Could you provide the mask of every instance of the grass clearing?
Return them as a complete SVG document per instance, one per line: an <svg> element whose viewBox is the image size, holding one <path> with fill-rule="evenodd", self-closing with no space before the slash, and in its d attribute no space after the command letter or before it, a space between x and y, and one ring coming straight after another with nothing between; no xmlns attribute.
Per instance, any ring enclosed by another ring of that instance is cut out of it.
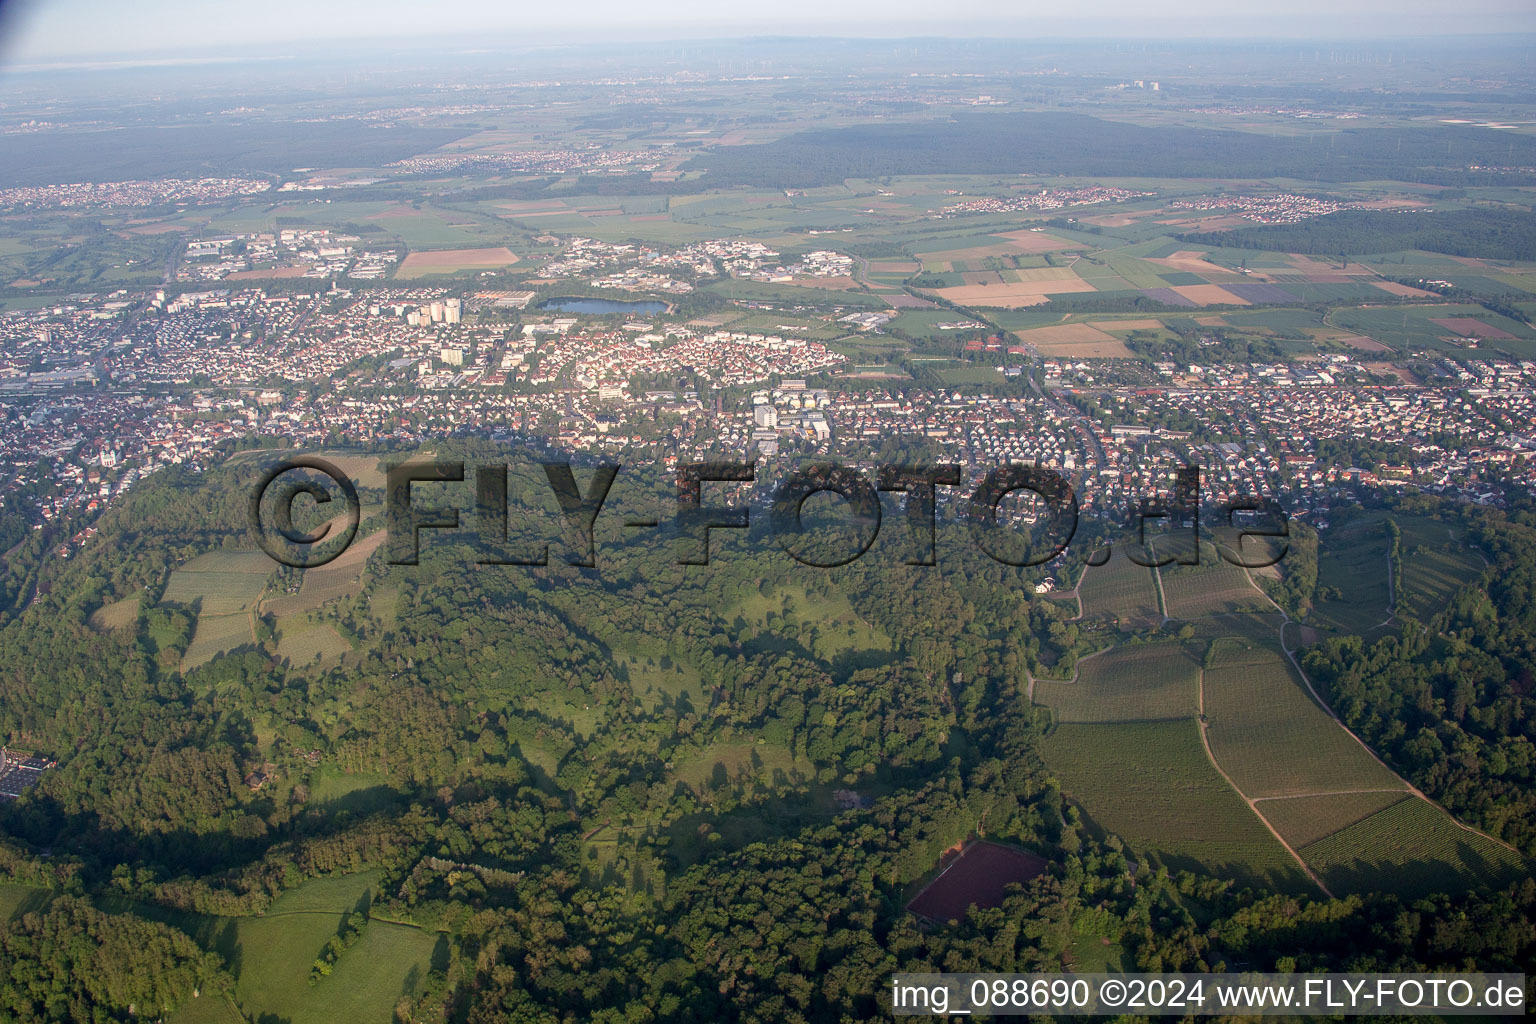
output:
<svg viewBox="0 0 1536 1024"><path fill-rule="evenodd" d="M776 744L740 740L716 742L698 753L677 762L671 773L671 780L682 782L701 793L728 788L749 791L758 786L777 786L794 779L808 779L814 777L814 764L795 757L788 749Z"/></svg>
<svg viewBox="0 0 1536 1024"><path fill-rule="evenodd" d="M280 896L261 917L231 919L234 926L233 962L237 967L236 1001L248 1017L262 1020L268 1015L297 1024L342 1020L388 1022L400 994L425 976L438 939L434 934L382 921L370 921L359 940L342 955L331 976L310 987L308 977L312 961L353 910L366 910L378 883L378 872L368 872L315 879Z"/></svg>
<svg viewBox="0 0 1536 1024"><path fill-rule="evenodd" d="M41 909L53 898L50 890L14 883L0 883L0 923Z"/></svg>
<svg viewBox="0 0 1536 1024"><path fill-rule="evenodd" d="M190 1000L175 1013L166 1019L168 1024L245 1024L245 1019L238 1009L232 1004L227 996L210 993L203 993L197 997Z"/></svg>
<svg viewBox="0 0 1536 1024"><path fill-rule="evenodd" d="M890 651L894 643L885 632L861 617L841 591L816 593L797 587L787 587L768 595L757 594L751 595L725 614L725 619L740 618L741 624L761 632L793 628L801 642L819 658L829 662L848 652L870 650L884 652Z"/></svg>

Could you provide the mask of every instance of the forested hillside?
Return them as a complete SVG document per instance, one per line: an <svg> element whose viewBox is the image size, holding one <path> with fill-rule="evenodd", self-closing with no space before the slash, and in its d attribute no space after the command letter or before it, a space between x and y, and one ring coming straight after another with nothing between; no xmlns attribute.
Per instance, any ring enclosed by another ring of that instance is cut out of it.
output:
<svg viewBox="0 0 1536 1024"><path fill-rule="evenodd" d="M1224 871L1134 848L1087 814L1041 757L1053 716L1031 699L1032 675L1066 672L1112 635L1069 603L1039 596L1008 566L945 573L875 562L824 573L785 559L763 535L723 538L706 571L680 571L665 540L600 536L599 569L539 568L476 567L471 533L428 540L419 566L385 566L380 548L355 570L271 571L247 613L221 612L239 573L196 572L195 564L243 565L242 483L255 475L260 453L246 453L203 475L168 473L136 490L77 558L50 567L36 602L0 631L0 727L9 742L60 760L24 798L0 805L8 925L0 1003L15 1020L128 1019L130 1006L180 1007L195 987L254 1016L292 997L270 980L289 969L325 1001L365 962L395 972L400 1020L844 1021L880 1018L880 995L892 970L1214 969L1218 967L1527 969L1535 950L1536 882L1444 878L1452 893L1409 901L1386 890L1329 898L1313 888L1280 895ZM1344 641L1308 657L1346 717L1438 799L1528 849L1529 763L1518 755L1529 685L1531 565L1520 544L1530 527L1489 516L1463 524L1497 560L1498 576L1459 598L1445 618L1368 649ZM977 834L1044 857L1047 869L995 907L947 924L919 920L905 905L947 850ZM300 927L311 892L365 874L372 897L331 903L283 960L256 956L252 928ZM1120 644L1187 643L1201 624L1153 619L1114 631ZM216 658L193 664L186 655L232 614L250 623ZM1427 643L1442 657L1405 690L1401 667ZM78 979L79 936L101 935L91 979ZM645 488L615 495L615 520L655 499ZM514 495L543 486L526 463L511 476ZM488 458L494 449L466 441L438 452ZM121 627L98 613L138 601ZM294 640L320 632L336 639L312 650Z"/></svg>

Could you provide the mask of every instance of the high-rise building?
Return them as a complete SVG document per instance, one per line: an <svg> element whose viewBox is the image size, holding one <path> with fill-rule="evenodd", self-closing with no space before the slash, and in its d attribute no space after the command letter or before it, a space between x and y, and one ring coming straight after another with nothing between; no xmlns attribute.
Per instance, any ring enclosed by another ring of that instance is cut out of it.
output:
<svg viewBox="0 0 1536 1024"><path fill-rule="evenodd" d="M448 324L456 324L460 322L461 318L461 300L457 298L448 298L444 304L444 315L445 319Z"/></svg>

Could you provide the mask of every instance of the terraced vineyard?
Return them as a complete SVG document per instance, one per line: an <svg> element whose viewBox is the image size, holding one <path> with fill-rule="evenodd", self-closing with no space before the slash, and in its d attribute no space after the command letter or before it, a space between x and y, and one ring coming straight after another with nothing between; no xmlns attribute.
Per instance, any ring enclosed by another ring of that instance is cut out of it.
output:
<svg viewBox="0 0 1536 1024"><path fill-rule="evenodd" d="M1401 533L1402 583L1403 593L1398 597L1405 611L1421 621L1429 619L1444 609L1456 591L1473 580L1482 569L1482 562L1466 545L1453 542L1447 524L1431 519L1410 517L1396 517Z"/></svg>
<svg viewBox="0 0 1536 1024"><path fill-rule="evenodd" d="M140 596L135 595L103 606L92 613L88 621L92 628L103 632L130 627L137 621L141 602Z"/></svg>
<svg viewBox="0 0 1536 1024"><path fill-rule="evenodd" d="M1197 683L1198 663L1186 646L1173 644L1123 646L1080 661L1076 682L1036 680L1034 693L1036 701L1053 709L1057 722L1074 723L1146 721L1192 718L1197 712Z"/></svg>
<svg viewBox="0 0 1536 1024"><path fill-rule="evenodd" d="M1269 798L1257 802L1260 812L1293 848L1299 848L1318 841L1410 797L1404 788L1334 793L1314 796Z"/></svg>
<svg viewBox="0 0 1536 1024"><path fill-rule="evenodd" d="M211 616L230 615L248 610L256 601L276 566L270 557L260 551L217 551L198 556L172 572L169 582L161 598L162 602L199 607L202 614Z"/></svg>
<svg viewBox="0 0 1536 1024"><path fill-rule="evenodd" d="M328 625L318 625L284 632L279 636L277 651L279 658L287 659L291 665L305 665L317 660L324 662L333 662L352 649L343 637Z"/></svg>
<svg viewBox="0 0 1536 1024"><path fill-rule="evenodd" d="M1202 545L1201 565L1195 566L1168 566L1160 570L1161 583L1170 618L1192 622L1198 626L1212 616L1254 610L1267 610L1269 606L1250 584L1242 569L1223 560L1208 545Z"/></svg>
<svg viewBox="0 0 1536 1024"><path fill-rule="evenodd" d="M1063 793L1080 806L1090 824L1121 837L1139 857L1153 857L1173 869L1204 865L1211 873L1296 891L1310 885L1291 857L1210 764L1202 749L1194 721L1111 724L1070 724L1057 726L1045 739L1042 750L1047 764L1061 780Z"/></svg>
<svg viewBox="0 0 1536 1024"><path fill-rule="evenodd" d="M1079 586L1085 619L1106 615L1117 621L1121 628L1131 632L1156 628L1162 621L1154 578L1150 569L1132 562L1118 549L1104 566L1086 568Z"/></svg>
<svg viewBox="0 0 1536 1024"><path fill-rule="evenodd" d="M1529 871L1530 863L1516 853L1472 831L1461 828L1440 809L1417 797L1403 800L1299 851L1336 894L1384 890L1411 895L1445 891L1458 876L1478 882L1501 885Z"/></svg>
<svg viewBox="0 0 1536 1024"><path fill-rule="evenodd" d="M1317 593L1325 596L1315 602L1306 620L1309 625L1346 633L1364 633L1384 621L1391 613L1388 554L1389 544L1383 520L1374 515L1319 534Z"/></svg>
<svg viewBox="0 0 1536 1024"><path fill-rule="evenodd" d="M315 609L331 600L357 592L361 585L362 575L369 556L385 541L386 533L380 530L355 542L345 553L326 565L304 571L303 581L297 594L289 594L274 598L264 603L264 610L275 615L280 619Z"/></svg>
<svg viewBox="0 0 1536 1024"><path fill-rule="evenodd" d="M1396 776L1382 766L1305 692L1278 648L1271 642L1219 640L1211 667L1204 672L1204 709L1208 724L1208 738L1216 761L1248 798L1314 794L1349 789L1380 789L1403 788Z"/></svg>
<svg viewBox="0 0 1536 1024"><path fill-rule="evenodd" d="M186 671L206 663L218 655L255 642L252 630L252 623L248 611L226 615L199 615L193 637L182 659L182 670Z"/></svg>

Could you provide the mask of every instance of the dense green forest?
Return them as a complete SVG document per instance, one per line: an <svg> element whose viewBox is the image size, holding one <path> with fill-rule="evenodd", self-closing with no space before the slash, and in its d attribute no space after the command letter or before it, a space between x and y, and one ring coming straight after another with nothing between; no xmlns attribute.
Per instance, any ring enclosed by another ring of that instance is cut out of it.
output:
<svg viewBox="0 0 1536 1024"><path fill-rule="evenodd" d="M1402 212L1346 210L1292 224L1258 226L1228 231L1181 234L1183 241L1204 245L1327 255L1384 253L1415 249L1458 256L1513 260L1536 260L1536 213L1521 210L1478 208L1439 212Z"/></svg>
<svg viewBox="0 0 1536 1024"><path fill-rule="evenodd" d="M708 172L702 180L710 186L809 187L891 175L1024 173L1119 177L1201 177L1217 166L1230 178L1290 178L1321 181L1398 180L1447 185L1493 182L1506 176L1468 171L1469 164L1536 166L1536 139L1460 126L1390 127L1363 126L1346 130L1285 136L1171 126L1146 127L1069 113L1026 113L1018 114L961 114L950 120L898 125L863 125L801 133L770 143L714 148L687 165ZM1531 174L1518 174L1509 183L1532 180Z"/></svg>
<svg viewBox="0 0 1536 1024"><path fill-rule="evenodd" d="M682 571L666 538L600 533L597 570L564 566L560 537L533 519L508 543L552 542L548 568L482 567L472 529L428 538L418 567L386 566L377 552L354 586L302 614L347 642L339 657L306 659L285 654L277 638L296 627L279 605L254 617L251 639L202 664L186 659L206 608L167 599L173 571L193 555L247 548L243 489L259 463L243 456L207 473L165 472L133 491L76 559L47 565L33 606L0 628L0 734L60 760L23 799L0 805L2 875L37 895L0 942L0 1011L17 1021L119 1020L229 989L241 959L197 925L258 915L309 880L377 870L379 898L343 915L334 936L300 951L314 991L324 993L378 920L441 934L449 951L396 1008L401 1019L453 1021L849 1021L881 1018L879 995L894 970L1060 970L1109 947L1126 969L1529 969L1536 951L1536 882L1428 897L1281 895L1137 854L1085 818L1040 759L1048 718L1027 696L1029 673L1069 667L1103 641L1063 603L1035 597L1028 572L981 559L944 572L905 566L899 552L824 572L795 564L759 531L716 538L711 566ZM1344 715L1438 800L1529 850L1530 762L1516 748L1528 723L1532 593L1531 526L1489 512L1464 522L1499 570L1434 623L1369 647L1342 641L1308 658ZM946 849L976 833L1038 853L1050 867L1000 906L942 926L915 919L904 902ZM655 506L662 485L645 478L613 489L614 521ZM548 487L526 458L510 474L511 498L535 503ZM138 614L120 629L93 624L99 609L137 596ZM508 459L505 449L462 440L441 445L439 455ZM304 595L305 572L278 571L266 583L278 599ZM1297 608L1316 566L1287 580ZM860 806L839 809L831 794L855 791ZM327 796L339 778L363 787ZM1427 642L1444 664L1418 657Z"/></svg>
<svg viewBox="0 0 1536 1024"><path fill-rule="evenodd" d="M1488 554L1488 569L1457 592L1447 608L1429 622L1416 622L1400 607L1397 615L1408 618L1401 632L1369 643L1360 637L1333 638L1305 654L1304 663L1344 720L1421 788L1454 813L1527 852L1536 852L1536 676L1536 525L1523 513L1511 521L1499 512L1479 511L1452 520ZM1400 535L1394 538L1395 561L1422 557L1422 552L1402 546Z"/></svg>

